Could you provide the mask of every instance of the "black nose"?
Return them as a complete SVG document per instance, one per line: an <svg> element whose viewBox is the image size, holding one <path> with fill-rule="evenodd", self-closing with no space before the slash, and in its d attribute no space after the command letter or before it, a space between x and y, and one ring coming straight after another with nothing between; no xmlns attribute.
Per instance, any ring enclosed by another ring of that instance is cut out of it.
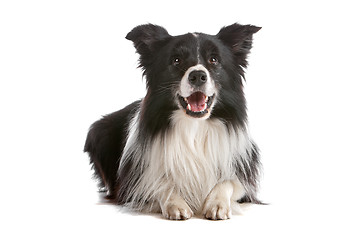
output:
<svg viewBox="0 0 360 240"><path fill-rule="evenodd" d="M195 70L197 71L192 71L189 75L188 79L191 84L196 86L200 86L207 82L207 76L205 72L201 70Z"/></svg>

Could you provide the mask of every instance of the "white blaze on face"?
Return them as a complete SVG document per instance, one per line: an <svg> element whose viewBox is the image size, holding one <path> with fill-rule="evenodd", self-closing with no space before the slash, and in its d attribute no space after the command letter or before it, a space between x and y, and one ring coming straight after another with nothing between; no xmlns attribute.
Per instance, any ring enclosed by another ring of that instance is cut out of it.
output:
<svg viewBox="0 0 360 240"><path fill-rule="evenodd" d="M209 71L201 64L199 64L189 68L185 73L181 80L180 88L180 92L179 94L183 97L188 97L192 94L197 91L199 91L203 92L206 96L210 96L214 95L215 91L215 84L213 80L214 79L211 79ZM203 71L205 72L207 76L207 80L205 84L204 85L200 87L196 87L192 85L189 81L189 74L194 71Z"/></svg>

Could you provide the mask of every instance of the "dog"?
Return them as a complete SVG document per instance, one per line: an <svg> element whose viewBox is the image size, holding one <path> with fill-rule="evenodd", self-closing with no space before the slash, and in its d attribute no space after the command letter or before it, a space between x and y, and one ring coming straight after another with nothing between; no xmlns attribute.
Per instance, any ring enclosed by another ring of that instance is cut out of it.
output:
<svg viewBox="0 0 360 240"><path fill-rule="evenodd" d="M125 38L132 41L139 56L139 64L146 79L147 92L144 98L129 105L118 111L105 116L90 127L84 149L89 155L92 167L102 189L107 192L106 198L137 211L154 212L161 212L165 218L175 220L186 220L195 215L200 215L208 219L221 220L230 218L233 212L237 212L241 203L261 203L256 196L261 172L261 166L258 148L249 135L247 124L246 102L243 90L245 68L248 66L247 57L252 46L253 35L262 28L252 25L241 25L237 23L222 28L215 36L196 32L173 37L161 26L150 24L136 26Z"/></svg>

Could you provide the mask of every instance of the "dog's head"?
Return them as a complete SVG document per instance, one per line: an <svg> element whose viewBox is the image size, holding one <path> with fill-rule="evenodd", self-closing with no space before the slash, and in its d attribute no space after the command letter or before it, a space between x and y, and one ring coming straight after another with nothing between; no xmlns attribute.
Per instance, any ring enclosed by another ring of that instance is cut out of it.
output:
<svg viewBox="0 0 360 240"><path fill-rule="evenodd" d="M183 109L187 115L196 118L207 119L214 110L216 105L242 104L234 95L242 94L242 79L244 75L244 69L247 65L246 57L252 45L252 35L261 29L260 27L235 24L222 28L217 35L209 35L201 33L190 33L178 36L171 36L164 28L150 24L137 26L125 37L134 42L135 47L140 55L140 65L143 69L146 77L148 93L153 96L153 104L161 105L162 101L164 109Z"/></svg>

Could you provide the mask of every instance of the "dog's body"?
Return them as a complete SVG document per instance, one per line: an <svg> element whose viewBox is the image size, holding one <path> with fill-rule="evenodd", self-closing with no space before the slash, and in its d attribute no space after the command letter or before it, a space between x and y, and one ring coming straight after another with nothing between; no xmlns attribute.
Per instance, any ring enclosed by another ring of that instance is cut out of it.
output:
<svg viewBox="0 0 360 240"><path fill-rule="evenodd" d="M168 219L188 219L195 213L201 213L208 219L227 219L240 202L250 202L259 203L256 197L260 167L257 147L250 139L246 125L246 104L243 91L244 68L247 64L246 57L252 45L252 35L260 29L254 26L234 24L224 28L215 36L199 33L187 34L174 37L169 35L164 28L149 24L136 27L127 35L127 39L132 40L140 56L140 65L144 70L147 83L147 95L140 101L135 102L121 110L106 116L92 125L87 138L84 150L89 153L96 175L108 193L108 198L137 210L152 211L161 211Z"/></svg>

